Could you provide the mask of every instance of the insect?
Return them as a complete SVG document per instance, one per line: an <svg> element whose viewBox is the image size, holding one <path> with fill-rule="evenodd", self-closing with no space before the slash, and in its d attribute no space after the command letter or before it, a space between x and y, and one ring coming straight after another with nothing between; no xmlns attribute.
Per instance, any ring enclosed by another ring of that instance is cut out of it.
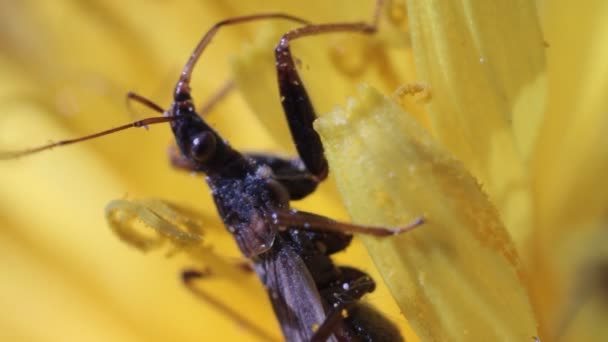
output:
<svg viewBox="0 0 608 342"><path fill-rule="evenodd" d="M363 226L335 221L315 214L291 209L288 202L308 196L328 174L328 166L319 135L312 129L316 114L296 68L289 45L293 40L308 36L336 32L374 34L382 1L378 0L373 22L313 24L288 14L268 13L231 18L217 23L201 39L186 64L175 86L172 103L167 110L138 94L130 93L128 98L149 107L163 115L141 120L125 125L78 138L2 155L3 158L13 158L95 138L129 128L168 122L173 132L178 149L170 158L178 168L205 174L221 219L235 239L242 254L252 262L254 270L266 287L285 339L289 341L388 340L400 340L399 332L388 320L371 308L360 303L359 299L365 294L373 291L376 285L367 274L354 268L335 265L329 255L347 248L354 232L387 237L409 231L423 222L422 217L407 226L394 228ZM283 19L304 25L286 33L279 42L275 51L279 90L283 107L299 157L288 159L262 154L243 154L233 148L197 114L191 94L190 83L193 70L206 47L221 27L258 20ZM187 283L201 274L194 272L184 272L184 279Z"/></svg>

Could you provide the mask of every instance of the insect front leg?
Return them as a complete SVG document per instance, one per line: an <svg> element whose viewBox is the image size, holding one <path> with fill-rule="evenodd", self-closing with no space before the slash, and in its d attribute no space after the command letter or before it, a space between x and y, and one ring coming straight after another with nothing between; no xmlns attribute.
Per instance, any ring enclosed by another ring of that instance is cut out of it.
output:
<svg viewBox="0 0 608 342"><path fill-rule="evenodd" d="M328 174L328 164L324 154L324 150L320 137L313 127L313 124L317 117L314 108L306 90L300 78L293 60L289 46L279 45L275 51L279 90L282 104L296 149L306 167L315 178L319 181L324 180Z"/></svg>
<svg viewBox="0 0 608 342"><path fill-rule="evenodd" d="M292 30L284 34L275 50L276 67L281 101L296 149L306 167L318 181L324 180L328 173L328 165L320 137L312 126L317 116L311 101L296 68L290 47L290 42L296 39L308 36L337 32L350 32L366 34L372 34L376 31L380 10L383 4L383 0L377 0L374 15L371 23L362 22L309 25Z"/></svg>
<svg viewBox="0 0 608 342"><path fill-rule="evenodd" d="M259 165L266 165L272 170L274 179L280 183L286 189L289 194L290 200L297 200L305 197L314 191L319 183L319 179L312 174L306 167L304 163L301 159L296 157L292 158L283 158L269 154L257 153L250 153L245 155Z"/></svg>

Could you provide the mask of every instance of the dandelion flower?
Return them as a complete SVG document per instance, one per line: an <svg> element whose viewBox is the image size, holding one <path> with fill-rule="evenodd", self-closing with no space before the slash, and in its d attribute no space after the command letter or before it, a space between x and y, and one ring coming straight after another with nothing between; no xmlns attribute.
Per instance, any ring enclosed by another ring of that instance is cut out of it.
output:
<svg viewBox="0 0 608 342"><path fill-rule="evenodd" d="M340 219L348 218L337 199L341 197L354 222L395 225L424 214L429 224L396 239L363 239L399 308L384 287L365 298L401 325L407 340L527 340L536 335L547 341L560 336L576 340L602 340L601 292L584 270L600 270L605 261L606 174L605 107L604 4L600 2L572 5L562 0L540 5L541 22L534 2L522 0L503 5L485 1L441 2L437 1L387 0L376 36L341 34L303 39L294 43L294 55L320 117L316 127L322 135L340 196L329 182L297 207ZM103 209L111 199L154 197L200 210L205 246L213 246L206 256L240 257L229 234L224 233L203 180L171 169L163 155L171 138L169 130L155 127L146 132L135 130L48 153L3 163L0 169L2 270L0 336L5 340L132 340L281 339L263 288L254 276L235 272L238 282L210 278L203 285L214 298L229 299L261 333L254 332L187 291L177 277L184 266L201 266L184 252L166 262L162 253L139 254L119 241L106 225ZM100 1L0 5L0 66L1 84L0 146L2 150L23 148L116 126L132 119L124 104L124 93L133 90L163 105L169 102L174 80L201 34L217 20L243 14L279 10L317 22L366 21L373 11L373 1L264 2L233 0L173 3ZM239 149L293 152L280 107L271 52L279 34L292 26L282 23L260 23L222 31L195 70L192 93L202 104L227 78L235 78L239 90L220 103L207 120ZM338 260L363 268L379 280L379 276L358 243ZM135 107L135 116L149 115L144 108ZM398 310L408 318L414 332L405 324Z"/></svg>

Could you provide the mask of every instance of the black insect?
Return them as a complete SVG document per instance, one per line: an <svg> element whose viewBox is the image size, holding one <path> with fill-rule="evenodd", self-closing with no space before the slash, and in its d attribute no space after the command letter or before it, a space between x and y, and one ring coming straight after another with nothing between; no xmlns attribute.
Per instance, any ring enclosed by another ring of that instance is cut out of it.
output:
<svg viewBox="0 0 608 342"><path fill-rule="evenodd" d="M378 3L373 23L334 23L313 25L302 19L287 14L271 13L232 18L215 24L202 38L184 68L175 88L173 102L167 110L136 94L129 94L129 98L148 106L164 115L138 121L116 128L71 140L66 140L40 147L2 155L12 158L109 134L123 129L165 122L170 122L179 151L170 157L177 167L205 174L220 216L237 243L244 256L251 260L253 267L267 290L285 339L289 341L388 341L401 340L398 330L393 324L373 309L360 303L359 298L375 289L375 283L366 273L351 267L335 266L329 255L347 248L354 232L382 236L388 236L405 232L422 223L422 218L407 226L398 228L370 227L339 222L314 214L291 209L288 202L308 196L327 177L328 168L320 138L313 128L316 114L296 69L290 49L290 42L301 37L334 32L375 33L381 0ZM289 20L305 25L284 34L275 51L279 89L285 114L300 158L287 159L261 154L243 154L235 150L197 114L191 97L190 80L193 69L204 50L220 27L258 20L266 20L272 18ZM202 274L188 270L183 276L186 283Z"/></svg>

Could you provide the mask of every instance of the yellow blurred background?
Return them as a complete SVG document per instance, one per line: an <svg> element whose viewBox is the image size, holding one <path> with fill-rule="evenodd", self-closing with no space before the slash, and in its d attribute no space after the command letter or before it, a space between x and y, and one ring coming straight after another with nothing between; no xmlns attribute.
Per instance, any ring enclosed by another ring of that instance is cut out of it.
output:
<svg viewBox="0 0 608 342"><path fill-rule="evenodd" d="M209 218L205 240L221 254L239 258L231 237L220 225L207 188L202 178L171 169L165 153L172 139L169 129L160 125L147 130L135 129L92 141L24 158L0 162L0 339L4 341L199 341L221 338L225 340L256 340L255 336L218 311L195 298L179 283L179 271L196 263L181 255L167 260L162 250L145 255L118 240L107 227L103 208L113 198L161 198L201 211ZM49 2L31 1L0 1L0 150L20 149L86 134L156 114L140 106L129 112L125 103L125 92L136 91L164 107L168 106L174 83L185 61L203 32L220 19L257 12L282 11L309 19L314 22L368 20L374 4L369 0L311 1L223 1L62 1ZM253 24L223 30L203 57L194 73L193 96L201 103L231 75L229 59L243 53L244 45L251 44L269 23ZM292 151L291 146L276 142L237 92L222 102L207 120L238 149L273 151ZM261 285L252 275L239 285L218 279L205 280L208 291L241 311L245 317L279 340L281 336ZM329 58L329 38L316 38L297 44L297 51L311 51L325 57L325 62L313 64L304 58L305 79L312 79L311 93L321 114L341 102L355 85L346 76L334 81L335 70ZM298 203L298 207L340 219L347 219L330 183L309 200ZM361 245L355 242L348 253L338 259L359 267L379 279ZM387 291L382 287L366 300L388 312L389 318L405 325Z"/></svg>

